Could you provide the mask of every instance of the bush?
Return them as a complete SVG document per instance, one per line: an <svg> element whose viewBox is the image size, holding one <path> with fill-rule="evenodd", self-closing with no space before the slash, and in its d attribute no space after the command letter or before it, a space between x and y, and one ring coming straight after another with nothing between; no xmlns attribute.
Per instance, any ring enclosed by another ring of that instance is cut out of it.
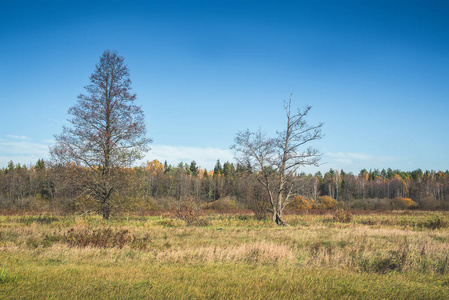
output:
<svg viewBox="0 0 449 300"><path fill-rule="evenodd" d="M338 202L336 200L329 196L321 196L317 198L320 204L319 203L319 208L326 209L331 209L337 206L338 204Z"/></svg>
<svg viewBox="0 0 449 300"><path fill-rule="evenodd" d="M391 208L394 209L410 209L417 208L419 205L410 198L398 197L390 200Z"/></svg>
<svg viewBox="0 0 449 300"><path fill-rule="evenodd" d="M78 231L72 228L68 230L64 236L64 241L71 247L84 247L113 248L117 248L121 249L128 244L132 247L142 249L146 248L147 244L150 240L148 235L142 238L139 238L130 234L128 230L114 230L111 228L92 230L87 229Z"/></svg>
<svg viewBox="0 0 449 300"><path fill-rule="evenodd" d="M270 204L269 199L267 193L259 188L258 186L250 185L247 190L247 194L244 198L240 200L246 205L246 208L251 209L254 213L256 220L263 220L267 219L270 208Z"/></svg>
<svg viewBox="0 0 449 300"><path fill-rule="evenodd" d="M347 210L339 209L332 213L332 219L337 222L346 223L350 223L352 220L353 216L351 212Z"/></svg>
<svg viewBox="0 0 449 300"><path fill-rule="evenodd" d="M92 196L86 195L82 195L72 199L68 199L63 202L63 210L64 212L69 214L78 213L84 213L90 211L100 211L100 207L99 202L95 200Z"/></svg>
<svg viewBox="0 0 449 300"><path fill-rule="evenodd" d="M185 199L180 201L175 205L174 209L175 217L184 221L190 226L206 226L210 223L203 217L203 213L196 203L191 199Z"/></svg>
<svg viewBox="0 0 449 300"><path fill-rule="evenodd" d="M348 208L352 209L365 210L373 210L374 208L374 206L370 203L364 199L356 199L352 200L345 202L345 206Z"/></svg>
<svg viewBox="0 0 449 300"><path fill-rule="evenodd" d="M116 247L120 249L133 238L129 234L128 230L121 230L115 231L111 228L101 229L91 231L87 229L85 230L77 231L73 229L69 229L65 235L65 241L72 247L85 247L89 246L101 248L111 248Z"/></svg>
<svg viewBox="0 0 449 300"><path fill-rule="evenodd" d="M419 207L420 205L416 202L409 198L397 197L393 199L385 198L373 198L357 199L346 202L346 207L353 209L370 210L381 210L404 209L414 209Z"/></svg>
<svg viewBox="0 0 449 300"><path fill-rule="evenodd" d="M224 197L226 198L221 198L215 201L207 203L204 207L205 209L209 209L221 211L226 210L234 210L239 209L239 207L235 200L228 198L230 197Z"/></svg>
<svg viewBox="0 0 449 300"><path fill-rule="evenodd" d="M421 207L425 209L429 209L432 210L437 209L441 207L441 203L433 196L426 196L428 197L421 198L419 201Z"/></svg>
<svg viewBox="0 0 449 300"><path fill-rule="evenodd" d="M288 204L286 208L289 209L310 209L312 208L313 200L305 198L304 196L300 195L294 195L292 198L291 202Z"/></svg>
<svg viewBox="0 0 449 300"><path fill-rule="evenodd" d="M176 201L174 198L168 197L162 197L158 198L155 198L155 200L159 208L162 209L167 210L173 208L174 204L175 206Z"/></svg>

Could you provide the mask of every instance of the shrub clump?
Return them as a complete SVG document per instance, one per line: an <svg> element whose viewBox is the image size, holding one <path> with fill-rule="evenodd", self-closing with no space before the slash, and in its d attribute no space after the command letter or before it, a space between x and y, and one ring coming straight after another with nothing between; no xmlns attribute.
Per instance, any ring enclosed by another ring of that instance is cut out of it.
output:
<svg viewBox="0 0 449 300"><path fill-rule="evenodd" d="M418 203L417 203L410 198L398 197L391 199L391 208L394 209L414 209L419 207Z"/></svg>
<svg viewBox="0 0 449 300"><path fill-rule="evenodd" d="M337 206L338 204L338 202L336 200L329 196L320 196L319 198L318 196L319 208L326 209L331 209Z"/></svg>
<svg viewBox="0 0 449 300"><path fill-rule="evenodd" d="M215 201L207 203L204 207L206 209L216 210L220 211L227 210L235 210L239 209L239 205L237 204L235 200L228 198L230 197L224 197L226 198L221 198Z"/></svg>
<svg viewBox="0 0 449 300"><path fill-rule="evenodd" d="M287 206L288 209L300 209L298 210L307 209L311 209L313 206L313 200L307 198L301 195L293 195L291 201Z"/></svg>
<svg viewBox="0 0 449 300"><path fill-rule="evenodd" d="M293 195L291 201L286 208L291 209L330 209L334 208L339 204L336 200L329 196L321 196L317 198L317 202L312 199L307 198L301 195Z"/></svg>
<svg viewBox="0 0 449 300"><path fill-rule="evenodd" d="M353 215L349 210L339 209L332 213L332 220L338 222L345 223L349 223L351 222L353 218Z"/></svg>
<svg viewBox="0 0 449 300"><path fill-rule="evenodd" d="M178 202L174 209L174 213L175 217L186 222L187 225L192 226L209 226L209 221L205 218L204 218L202 209L191 199L186 199Z"/></svg>
<svg viewBox="0 0 449 300"><path fill-rule="evenodd" d="M130 234L128 230L114 230L110 228L94 230L87 229L78 231L72 228L64 234L64 241L71 247L83 247L112 248L117 248L122 249L125 245L129 245L133 248L145 249L150 239L148 235L142 238L139 238L134 235Z"/></svg>

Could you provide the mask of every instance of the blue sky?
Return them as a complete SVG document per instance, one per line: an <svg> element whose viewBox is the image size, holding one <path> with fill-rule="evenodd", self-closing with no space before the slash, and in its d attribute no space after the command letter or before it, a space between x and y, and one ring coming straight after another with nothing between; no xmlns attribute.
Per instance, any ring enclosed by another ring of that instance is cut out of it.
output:
<svg viewBox="0 0 449 300"><path fill-rule="evenodd" d="M325 171L331 168L357 172L362 168L449 169L449 117L449 1L329 1L103 1L42 1L0 0L0 167L4 167L9 160L29 164L48 157L48 148L67 122L69 108L76 103L76 96L82 92L102 52L107 49L116 50L125 58L138 99L136 103L142 106L146 116L148 134L154 141L146 159L167 160L172 164L194 160L207 169L212 168L216 160L233 160L233 152L229 149L238 130L263 128L270 134L283 129L285 121L282 105L292 92L294 106L312 105L310 124L324 122L324 138L313 144L323 153L322 166L303 168L307 172Z"/></svg>

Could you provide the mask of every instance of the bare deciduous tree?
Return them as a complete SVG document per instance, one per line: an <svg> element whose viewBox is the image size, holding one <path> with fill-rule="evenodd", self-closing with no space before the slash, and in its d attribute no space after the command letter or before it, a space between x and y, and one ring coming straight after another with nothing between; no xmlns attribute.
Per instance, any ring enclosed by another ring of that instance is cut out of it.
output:
<svg viewBox="0 0 449 300"><path fill-rule="evenodd" d="M74 117L68 121L73 125L69 127L63 127L63 131L60 135L56 135L56 144L50 151L53 158L62 163L73 163L89 171L83 173L84 193L94 198L99 202L102 215L107 220L110 215L110 199L118 183L115 179L119 169L131 165L134 161L143 157L143 153L149 150L148 144L152 141L145 136L146 132L143 112L141 107L134 105L136 94L131 93L131 82L128 69L124 63L124 59L115 52L107 50L101 56L94 72L90 77L90 84L85 87L88 95L80 94L76 105L70 108L69 113Z"/></svg>
<svg viewBox="0 0 449 300"><path fill-rule="evenodd" d="M321 129L323 123L314 126L308 125L305 119L312 107L307 106L303 109L298 109L297 114L292 114L291 107L291 94L289 101L284 104L287 119L286 130L277 133L277 137L271 138L267 137L261 130L254 132L248 130L236 133L235 143L231 148L237 152L237 160L244 165L251 164L255 170L258 181L263 185L267 193L273 221L280 225L286 224L282 217L282 212L291 200L293 193L293 178L298 169L302 166L307 165L317 165L321 155L317 149L310 147L303 149L304 145L312 141L322 138Z"/></svg>

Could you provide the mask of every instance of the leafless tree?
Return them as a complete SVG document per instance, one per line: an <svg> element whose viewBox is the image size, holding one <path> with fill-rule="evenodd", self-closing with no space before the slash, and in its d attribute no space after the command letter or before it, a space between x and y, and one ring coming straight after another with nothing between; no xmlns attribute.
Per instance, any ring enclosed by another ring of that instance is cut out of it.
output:
<svg viewBox="0 0 449 300"><path fill-rule="evenodd" d="M269 211L272 215L273 221L280 225L286 224L282 217L282 212L291 200L293 193L293 179L294 175L301 166L308 165L317 165L321 155L317 149L310 147L303 149L306 144L322 137L321 130L323 123L314 126L308 125L306 118L311 108L307 106L303 109L298 109L297 113L292 115L291 106L292 94L289 101L284 104L287 119L286 130L278 132L276 137L272 138L266 136L261 130L254 132L248 130L236 133L235 143L232 147L237 153L237 160L244 165L251 164L256 172L257 179L263 186L268 196L270 207Z"/></svg>
<svg viewBox="0 0 449 300"><path fill-rule="evenodd" d="M56 135L56 144L50 151L53 158L61 163L73 163L89 171L83 174L85 193L99 202L103 218L108 219L110 215L110 199L118 182L114 180L119 169L131 165L134 161L143 157L143 153L149 150L148 144L152 141L145 136L146 132L143 112L141 107L134 105L136 94L131 93L131 82L128 69L124 63L124 59L115 52L107 50L100 56L100 61L96 66L95 71L90 77L90 84L85 87L87 94L79 94L77 104L69 109L69 114L73 116L69 121L72 127L63 127L63 131L60 135Z"/></svg>

